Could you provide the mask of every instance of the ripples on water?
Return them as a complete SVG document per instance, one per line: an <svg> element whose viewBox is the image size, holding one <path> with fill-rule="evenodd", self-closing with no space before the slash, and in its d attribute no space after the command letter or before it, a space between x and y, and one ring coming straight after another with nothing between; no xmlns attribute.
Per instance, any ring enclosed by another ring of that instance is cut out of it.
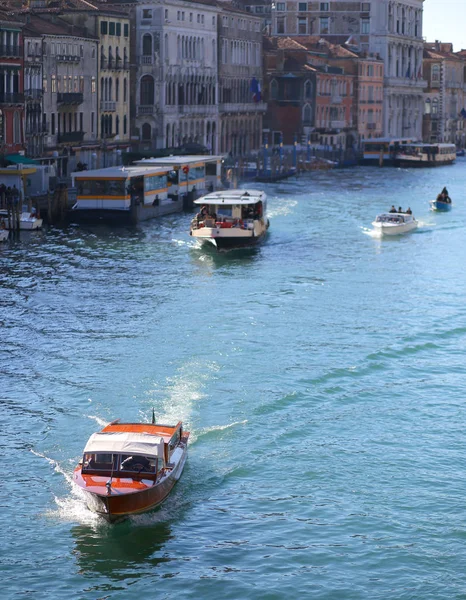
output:
<svg viewBox="0 0 466 600"><path fill-rule="evenodd" d="M364 169L319 174L269 187L271 230L266 244L254 250L219 254L196 245L187 234L190 215L180 215L126 229L70 227L23 235L0 246L1 404L2 493L1 497L3 598L118 598L161 597L277 599L297 596L331 599L461 598L465 590L463 507L464 354L466 343L464 205L465 161L451 168L421 171ZM160 510L111 527L89 512L70 478L88 436L111 419L148 420L153 406L160 421L183 420L191 430L190 455L182 478L167 503ZM393 204L410 205L421 224L417 231L393 241L370 236L373 217ZM429 214L428 202L446 183L455 203L451 214Z"/></svg>

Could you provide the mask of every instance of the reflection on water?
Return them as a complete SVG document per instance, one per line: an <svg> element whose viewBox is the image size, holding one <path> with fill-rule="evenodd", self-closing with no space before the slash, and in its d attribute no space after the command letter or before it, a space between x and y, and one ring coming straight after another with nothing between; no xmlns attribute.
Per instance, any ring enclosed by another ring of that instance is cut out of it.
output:
<svg viewBox="0 0 466 600"><path fill-rule="evenodd" d="M140 522L131 520L115 525L110 525L103 522L94 527L79 525L71 529L75 544L74 552L80 573L84 575L98 575L107 576L115 580L123 580L129 577L139 578L153 572L153 568L166 560L158 554L163 547L172 536L169 524L165 522L147 524L147 518Z"/></svg>

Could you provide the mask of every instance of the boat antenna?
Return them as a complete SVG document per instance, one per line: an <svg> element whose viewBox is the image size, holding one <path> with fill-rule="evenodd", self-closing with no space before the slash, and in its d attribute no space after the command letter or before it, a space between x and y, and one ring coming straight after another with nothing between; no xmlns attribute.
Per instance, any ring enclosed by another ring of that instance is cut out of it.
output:
<svg viewBox="0 0 466 600"><path fill-rule="evenodd" d="M155 412L153 407L152 412L152 424L155 424L156 423Z"/></svg>

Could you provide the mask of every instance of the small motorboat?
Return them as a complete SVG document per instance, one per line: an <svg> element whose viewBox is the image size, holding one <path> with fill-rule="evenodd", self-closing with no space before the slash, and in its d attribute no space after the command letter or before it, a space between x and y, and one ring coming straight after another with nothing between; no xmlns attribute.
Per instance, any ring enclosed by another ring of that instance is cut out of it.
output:
<svg viewBox="0 0 466 600"><path fill-rule="evenodd" d="M202 207L200 211L192 221L190 228L190 235L194 238L213 245L218 249L235 248L255 245L264 240L269 226L269 221L266 215L267 203L266 194L262 191L247 189L235 189L215 192L195 200L195 204Z"/></svg>
<svg viewBox="0 0 466 600"><path fill-rule="evenodd" d="M32 209L32 212L24 211L20 213L19 218L19 230L34 230L41 229L43 224L43 219L37 216L35 209ZM7 210L0 210L0 218L4 221L6 229L17 229L11 221L13 217L9 214Z"/></svg>
<svg viewBox="0 0 466 600"><path fill-rule="evenodd" d="M85 494L87 504L90 510L100 515L109 522L119 521L129 516L149 511L159 506L167 497L182 473L186 459L189 432L184 432L181 421L175 426L156 424L154 417L152 423L122 423L118 420L111 423L90 437L84 449L83 457L74 471L74 482Z"/></svg>
<svg viewBox="0 0 466 600"><path fill-rule="evenodd" d="M452 208L452 204L451 199L448 198L447 200L431 200L430 202L431 210L436 211L443 212L450 211Z"/></svg>
<svg viewBox="0 0 466 600"><path fill-rule="evenodd" d="M382 213L376 217L375 221L372 224L375 230L379 232L382 235L397 235L407 233L417 228L419 224L412 214L406 213Z"/></svg>

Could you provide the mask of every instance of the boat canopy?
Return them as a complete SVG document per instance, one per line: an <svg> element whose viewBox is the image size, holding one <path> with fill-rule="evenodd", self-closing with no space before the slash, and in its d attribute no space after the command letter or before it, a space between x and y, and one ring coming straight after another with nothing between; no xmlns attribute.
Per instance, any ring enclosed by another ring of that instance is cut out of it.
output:
<svg viewBox="0 0 466 600"><path fill-rule="evenodd" d="M244 190L230 190L214 192L207 195L194 201L194 204L199 205L218 205L222 204L235 205L249 205L256 204L257 202L266 200L266 194L259 190Z"/></svg>
<svg viewBox="0 0 466 600"><path fill-rule="evenodd" d="M164 454L164 441L162 437L150 435L142 433L126 432L109 432L105 433L99 432L93 434L88 441L84 450L84 454L93 453L104 453L108 454L113 453L149 456L163 458Z"/></svg>

